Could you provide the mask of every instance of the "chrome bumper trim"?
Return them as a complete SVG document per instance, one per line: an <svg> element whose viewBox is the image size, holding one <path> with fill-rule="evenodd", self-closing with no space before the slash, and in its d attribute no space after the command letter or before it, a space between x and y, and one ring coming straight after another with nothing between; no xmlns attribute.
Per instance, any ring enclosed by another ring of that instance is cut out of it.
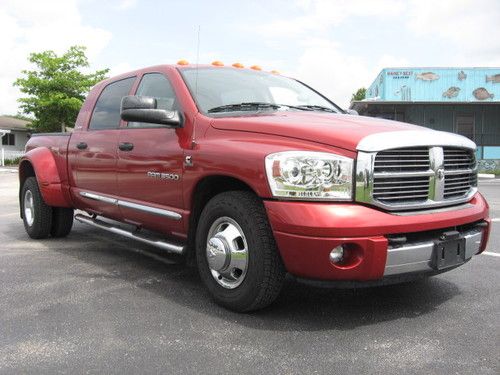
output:
<svg viewBox="0 0 500 375"><path fill-rule="evenodd" d="M415 243L397 247L388 247L387 259L384 274L384 276L405 274L407 273L432 271L431 262L434 249L434 241L427 241L425 242ZM461 234L465 239L465 256L466 260L470 259L473 255L477 254L480 248L483 233L483 229L475 229Z"/></svg>

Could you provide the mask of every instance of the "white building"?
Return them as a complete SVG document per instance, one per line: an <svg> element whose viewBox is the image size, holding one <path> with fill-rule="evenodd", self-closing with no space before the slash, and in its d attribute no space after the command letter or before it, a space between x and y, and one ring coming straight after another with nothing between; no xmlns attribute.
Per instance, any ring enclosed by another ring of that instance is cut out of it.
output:
<svg viewBox="0 0 500 375"><path fill-rule="evenodd" d="M6 116L0 116L0 135L2 140L1 147L2 154L4 155L5 159L13 159L22 155L24 152L25 147L30 135L30 131L27 126L30 122Z"/></svg>

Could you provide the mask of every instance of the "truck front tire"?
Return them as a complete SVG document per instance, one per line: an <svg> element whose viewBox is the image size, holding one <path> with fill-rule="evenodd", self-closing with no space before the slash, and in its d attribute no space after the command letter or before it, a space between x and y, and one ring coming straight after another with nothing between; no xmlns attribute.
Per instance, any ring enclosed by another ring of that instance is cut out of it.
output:
<svg viewBox="0 0 500 375"><path fill-rule="evenodd" d="M277 249L271 228L261 200L251 192L241 191L232 191L219 194L210 200L201 213L196 235L196 246L197 264L201 278L216 302L229 309L240 312L246 312L263 308L272 303L280 293L286 273Z"/></svg>
<svg viewBox="0 0 500 375"><path fill-rule="evenodd" d="M28 177L24 182L21 194L21 210L22 208L24 226L29 236L34 239L40 239L47 238L51 232L52 222L52 209L50 206L46 205L40 193L37 181L35 177Z"/></svg>

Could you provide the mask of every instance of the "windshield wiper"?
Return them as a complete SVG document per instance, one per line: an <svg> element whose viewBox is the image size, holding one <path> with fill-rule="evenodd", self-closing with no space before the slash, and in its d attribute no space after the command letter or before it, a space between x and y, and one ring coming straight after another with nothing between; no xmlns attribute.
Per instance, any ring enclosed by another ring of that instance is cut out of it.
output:
<svg viewBox="0 0 500 375"><path fill-rule="evenodd" d="M317 105L299 105L297 106L285 104L278 104L266 102L244 102L242 103L225 105L214 107L208 110L208 113L226 112L237 111L248 111L262 109L276 109L284 107L289 108L305 111L315 111L315 110L328 112L337 113L336 111L330 108Z"/></svg>
<svg viewBox="0 0 500 375"><path fill-rule="evenodd" d="M336 113L338 112L330 108L318 105L300 105L296 107L298 108L305 109L322 111L327 112Z"/></svg>
<svg viewBox="0 0 500 375"><path fill-rule="evenodd" d="M224 112L237 111L244 111L258 109L277 109L281 107L281 105L271 103L263 102L244 102L244 103L224 105L212 108L208 110L208 113Z"/></svg>

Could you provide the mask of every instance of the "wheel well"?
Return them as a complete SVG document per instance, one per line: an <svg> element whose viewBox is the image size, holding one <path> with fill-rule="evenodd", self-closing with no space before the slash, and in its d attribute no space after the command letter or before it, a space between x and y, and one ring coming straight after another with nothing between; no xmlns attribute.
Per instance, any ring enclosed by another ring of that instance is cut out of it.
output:
<svg viewBox="0 0 500 375"><path fill-rule="evenodd" d="M229 191L249 191L254 192L252 188L242 181L232 177L224 176L211 176L205 178L198 183L192 195L192 206L189 223L187 250L187 260L188 264L193 264L195 258L196 234L199 218L203 209L210 200L215 196L221 193Z"/></svg>
<svg viewBox="0 0 500 375"><path fill-rule="evenodd" d="M25 160L23 161L22 161L19 167L19 173L20 187L22 188L23 185L25 181L28 177L36 177L36 175L34 169L32 165L29 161Z"/></svg>
<svg viewBox="0 0 500 375"><path fill-rule="evenodd" d="M21 195L23 186L27 178L32 177L36 177L35 171L32 165L29 161L25 160L23 161L22 161L19 167L19 180L20 184L19 191L19 207L22 207L21 201L22 199ZM23 211L21 208L20 213L21 218L23 218Z"/></svg>

